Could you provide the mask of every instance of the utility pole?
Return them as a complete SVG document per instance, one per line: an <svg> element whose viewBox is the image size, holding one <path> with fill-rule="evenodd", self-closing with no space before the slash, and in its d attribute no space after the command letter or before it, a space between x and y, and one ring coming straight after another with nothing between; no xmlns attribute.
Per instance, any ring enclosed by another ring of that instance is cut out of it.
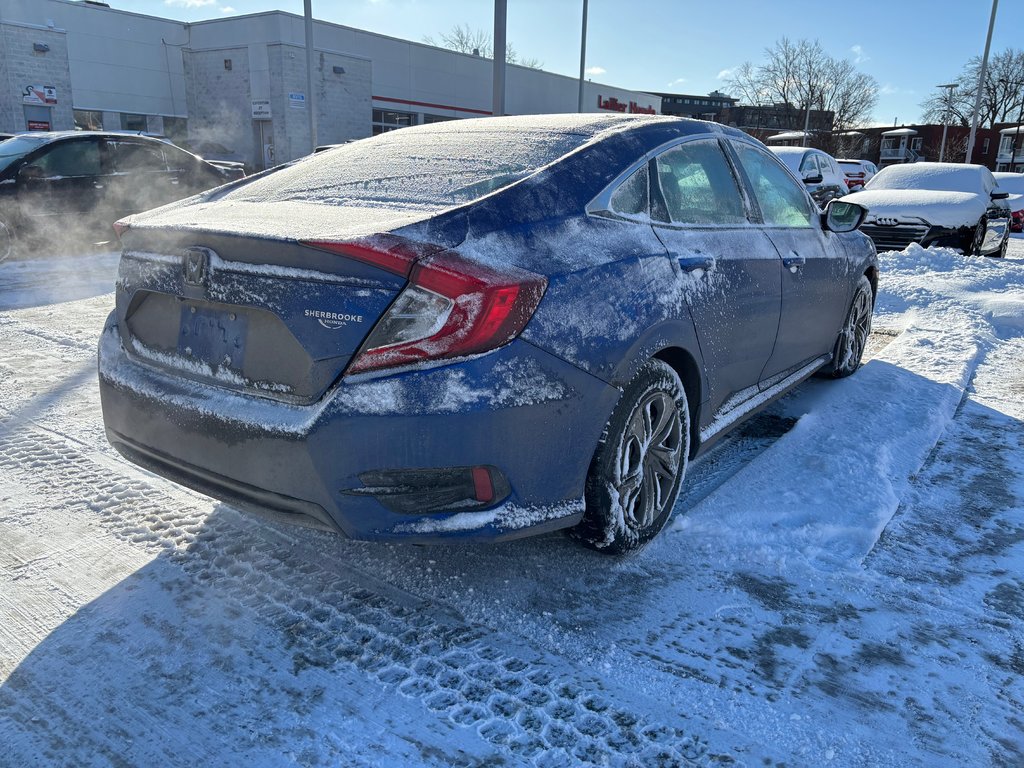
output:
<svg viewBox="0 0 1024 768"><path fill-rule="evenodd" d="M506 39L507 0L494 0L494 23L493 80L493 98L492 115L501 116L505 114L505 83L507 46Z"/></svg>
<svg viewBox="0 0 1024 768"><path fill-rule="evenodd" d="M944 150L947 137L947 131L949 119L949 115L951 108L952 92L957 86L956 82L949 84L943 84L935 87L947 89L946 102L946 111L944 116L942 140L941 141L939 162L943 162L944 156Z"/></svg>
<svg viewBox="0 0 1024 768"><path fill-rule="evenodd" d="M976 94L971 127L965 160L969 164L972 158L979 118L983 89L987 73L987 68L992 36L997 10L998 0L993 0L991 14Z"/></svg>
<svg viewBox="0 0 1024 768"><path fill-rule="evenodd" d="M307 81L307 91L305 101L308 112L309 121L310 153L314 151L317 145L316 102L313 85L314 48L313 43L313 23L311 7L311 0L304 0L304 12L306 47Z"/></svg>
<svg viewBox="0 0 1024 768"><path fill-rule="evenodd" d="M587 29L588 5L588 0L583 0L580 65L578 103L578 112L582 113L584 110L583 106L584 102L584 84L586 53Z"/></svg>

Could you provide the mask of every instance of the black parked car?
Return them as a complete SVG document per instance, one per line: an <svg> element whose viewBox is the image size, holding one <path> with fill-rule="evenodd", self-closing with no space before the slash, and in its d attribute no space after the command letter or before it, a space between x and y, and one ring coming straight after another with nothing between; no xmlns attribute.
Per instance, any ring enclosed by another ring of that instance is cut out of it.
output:
<svg viewBox="0 0 1024 768"><path fill-rule="evenodd" d="M49 249L87 239L91 242L113 239L112 223L125 215L153 208L227 182L236 176L166 142L146 137L113 133L76 131L21 134L0 143L0 261L8 257L19 247Z"/></svg>

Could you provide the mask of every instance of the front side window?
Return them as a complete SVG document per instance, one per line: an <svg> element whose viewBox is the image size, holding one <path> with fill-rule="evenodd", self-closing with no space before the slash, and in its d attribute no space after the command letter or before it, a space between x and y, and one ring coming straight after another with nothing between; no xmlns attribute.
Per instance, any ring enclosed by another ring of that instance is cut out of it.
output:
<svg viewBox="0 0 1024 768"><path fill-rule="evenodd" d="M735 142L734 146L742 166L753 188L753 192L761 210L765 224L772 226L795 227L810 227L813 215L811 205L805 192L780 163L772 156L744 142Z"/></svg>
<svg viewBox="0 0 1024 768"><path fill-rule="evenodd" d="M690 142L664 152L657 159L658 181L666 207L668 219L671 223L717 225L743 224L747 221L736 181L717 141L704 140Z"/></svg>
<svg viewBox="0 0 1024 768"><path fill-rule="evenodd" d="M95 176L101 174L101 163L98 144L94 141L77 140L60 142L34 161L33 165L40 167L44 178L86 176Z"/></svg>
<svg viewBox="0 0 1024 768"><path fill-rule="evenodd" d="M804 177L816 175L819 171L815 154L811 153L804 156L804 157L799 168L800 175Z"/></svg>

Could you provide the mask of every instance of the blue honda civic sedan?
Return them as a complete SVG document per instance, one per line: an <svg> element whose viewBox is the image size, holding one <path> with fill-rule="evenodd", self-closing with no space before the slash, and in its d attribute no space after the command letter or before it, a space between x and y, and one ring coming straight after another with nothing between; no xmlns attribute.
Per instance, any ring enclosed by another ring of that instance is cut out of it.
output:
<svg viewBox="0 0 1024 768"><path fill-rule="evenodd" d="M107 438L130 461L235 506L326 528L360 540L499 540L565 528L601 552L624 553L646 544L668 520L689 461L741 421L813 373L839 378L857 370L869 331L878 274L874 248L857 229L866 211L855 204L834 202L822 213L796 178L758 141L721 125L675 118L609 115L561 115L455 121L409 128L337 147L291 165L123 220L118 226L123 248L114 310L101 337L98 365Z"/></svg>

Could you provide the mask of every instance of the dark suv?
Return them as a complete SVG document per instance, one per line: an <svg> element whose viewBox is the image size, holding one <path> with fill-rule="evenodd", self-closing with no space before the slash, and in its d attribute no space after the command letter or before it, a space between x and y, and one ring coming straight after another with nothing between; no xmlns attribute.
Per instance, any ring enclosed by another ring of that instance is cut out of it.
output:
<svg viewBox="0 0 1024 768"><path fill-rule="evenodd" d="M69 244L113 239L112 223L125 215L153 208L230 181L234 176L169 143L147 137L112 133L78 131L22 134L0 143L0 261L12 254L17 247L50 249Z"/></svg>

